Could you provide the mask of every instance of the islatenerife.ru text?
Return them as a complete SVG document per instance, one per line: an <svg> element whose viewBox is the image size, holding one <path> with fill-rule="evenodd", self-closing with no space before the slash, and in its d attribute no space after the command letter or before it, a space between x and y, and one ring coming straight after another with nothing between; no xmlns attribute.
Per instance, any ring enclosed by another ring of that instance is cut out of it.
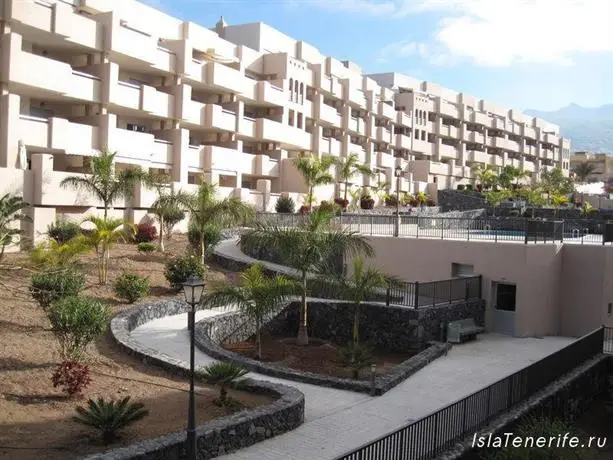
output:
<svg viewBox="0 0 613 460"><path fill-rule="evenodd" d="M510 447L521 448L605 448L607 440L605 436L604 438L591 436L583 439L568 433L560 434L556 436L519 436L512 433L504 433L499 435L489 434L481 434L475 433L473 437L472 444L472 448L506 448Z"/></svg>

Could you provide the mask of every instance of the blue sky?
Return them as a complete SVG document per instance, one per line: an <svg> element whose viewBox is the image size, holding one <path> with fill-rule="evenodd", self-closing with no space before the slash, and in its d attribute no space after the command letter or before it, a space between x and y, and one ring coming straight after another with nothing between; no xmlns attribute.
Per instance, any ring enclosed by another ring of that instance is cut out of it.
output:
<svg viewBox="0 0 613 460"><path fill-rule="evenodd" d="M228 24L263 21L294 38L303 40L315 46L324 54L353 61L368 73L395 71L488 99L507 107L553 110L571 103L587 106L597 106L613 102L613 30L608 23L613 15L613 0L147 0L168 13L210 27L223 15Z"/></svg>

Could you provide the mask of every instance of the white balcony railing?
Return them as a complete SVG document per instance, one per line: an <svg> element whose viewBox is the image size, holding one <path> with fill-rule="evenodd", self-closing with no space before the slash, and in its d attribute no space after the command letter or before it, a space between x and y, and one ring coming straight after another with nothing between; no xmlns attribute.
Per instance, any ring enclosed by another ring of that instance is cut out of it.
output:
<svg viewBox="0 0 613 460"><path fill-rule="evenodd" d="M306 150L311 148L311 135L305 131L297 128L291 127L267 118L258 118L256 121L256 138L297 147Z"/></svg>
<svg viewBox="0 0 613 460"><path fill-rule="evenodd" d="M395 147L401 149L405 149L410 150L412 147L411 138L408 136L401 134L396 134L396 140Z"/></svg>
<svg viewBox="0 0 613 460"><path fill-rule="evenodd" d="M149 160L153 163L163 166L169 166L173 164L173 144L167 141L156 139L153 141L153 146Z"/></svg>
<svg viewBox="0 0 613 460"><path fill-rule="evenodd" d="M335 156L336 157L340 156L341 152L341 143L337 139L331 138L321 137L319 141L319 150L322 154Z"/></svg>
<svg viewBox="0 0 613 460"><path fill-rule="evenodd" d="M382 117L384 117L390 120L394 120L395 121L397 116L396 113L397 113L394 106L387 103L383 101L379 101L378 104L378 109L377 114Z"/></svg>
<svg viewBox="0 0 613 460"><path fill-rule="evenodd" d="M238 94L240 96L251 99L255 99L255 93L256 81L249 79L240 71L216 62L208 62L205 66L206 83L213 86Z"/></svg>
<svg viewBox="0 0 613 460"><path fill-rule="evenodd" d="M257 87L257 101L263 104L283 107L287 101L287 94L284 89L274 85L266 81L260 81L256 83Z"/></svg>
<svg viewBox="0 0 613 460"><path fill-rule="evenodd" d="M450 158L456 158L458 154L458 151L456 147L450 145L444 144L443 145L442 143L438 145L438 152L440 156Z"/></svg>
<svg viewBox="0 0 613 460"><path fill-rule="evenodd" d="M319 113L320 121L330 124L334 126L340 126L340 115L335 108L328 105L322 102L319 107Z"/></svg>
<svg viewBox="0 0 613 460"><path fill-rule="evenodd" d="M76 123L72 123L65 119L54 117L48 119L21 115L19 121L19 138L23 140L27 146L49 149L60 150L70 154L81 155L90 155L99 146L99 129L93 126Z"/></svg>
<svg viewBox="0 0 613 460"><path fill-rule="evenodd" d="M381 142L389 144L393 143L393 135L391 131L387 128L382 126L380 126L376 128L376 138L377 142Z"/></svg>

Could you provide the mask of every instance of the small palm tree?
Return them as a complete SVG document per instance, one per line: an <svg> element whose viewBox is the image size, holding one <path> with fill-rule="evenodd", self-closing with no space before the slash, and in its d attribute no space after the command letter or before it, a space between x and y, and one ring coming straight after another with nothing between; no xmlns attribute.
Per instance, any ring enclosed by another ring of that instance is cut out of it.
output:
<svg viewBox="0 0 613 460"><path fill-rule="evenodd" d="M17 242L18 238L24 233L20 228L15 228L17 222L22 221L27 222L31 222L31 218L21 212L30 205L20 197L9 194L6 194L0 198L0 261L4 257L5 248Z"/></svg>
<svg viewBox="0 0 613 460"><path fill-rule="evenodd" d="M200 184L198 191L193 195L184 198L180 198L179 202L183 202L190 213L191 223L199 232L201 264L205 265L206 245L204 240L207 228L212 225L218 228L224 228L239 224L249 219L253 216L254 211L252 207L238 199L231 198L227 198L220 200L216 198L216 185L204 182Z"/></svg>
<svg viewBox="0 0 613 460"><path fill-rule="evenodd" d="M308 188L306 204L309 208L312 208L315 187L334 183L334 178L329 169L336 164L336 159L330 156L323 156L319 158L315 156L298 156L293 161L294 165L301 174Z"/></svg>
<svg viewBox="0 0 613 460"><path fill-rule="evenodd" d="M111 218L107 219L92 216L87 218L83 221L93 224L95 228L86 233L86 240L90 246L95 249L98 260L98 269L99 283L102 285L106 284L108 272L108 263L111 247L117 242L126 240L126 229L133 232L133 228L127 225L120 219L115 219Z"/></svg>
<svg viewBox="0 0 613 460"><path fill-rule="evenodd" d="M495 213L495 208L499 207L503 201L511 197L513 193L507 189L502 190L494 191L489 191L485 192L485 198L489 205L493 207Z"/></svg>
<svg viewBox="0 0 613 460"><path fill-rule="evenodd" d="M217 362L200 369L199 376L207 383L219 386L220 390L219 397L217 401L220 406L225 406L229 401L227 394L227 389L231 384L235 383L240 379L246 375L249 372L243 367L231 362Z"/></svg>
<svg viewBox="0 0 613 460"><path fill-rule="evenodd" d="M135 186L142 182L147 182L147 174L139 168L117 171L114 162L116 153L102 152L100 155L91 157L91 174L84 176L74 176L65 178L60 184L61 187L86 191L103 203L104 211L103 215L106 220L108 214L108 210L112 207L113 203L123 198L128 198L132 196Z"/></svg>
<svg viewBox="0 0 613 460"><path fill-rule="evenodd" d="M520 190L520 195L532 208L532 217L535 218L535 208L541 206L545 203L543 196L544 192L542 188L538 187L531 187Z"/></svg>
<svg viewBox="0 0 613 460"><path fill-rule="evenodd" d="M475 178L481 185L483 190L487 190L491 188L496 184L497 176L496 172L489 166L486 166L479 163L475 163L471 168L473 172Z"/></svg>
<svg viewBox="0 0 613 460"><path fill-rule="evenodd" d="M159 224L158 249L161 253L165 251L164 244L165 232L170 230L167 225L167 217L182 211L182 209L190 200L189 195L181 191L170 190L168 193L166 184L157 181L156 189L158 196L152 205L150 210L154 215Z"/></svg>
<svg viewBox="0 0 613 460"><path fill-rule="evenodd" d="M596 172L596 167L593 163L583 162L575 165L572 169L572 171L575 175L577 181L581 183L585 183L589 177L596 174L601 174Z"/></svg>
<svg viewBox="0 0 613 460"><path fill-rule="evenodd" d="M296 227L281 227L274 223L260 222L241 236L241 244L254 248L267 248L275 253L280 254L288 265L299 272L299 291L301 295L300 321L297 340L298 345L308 345L307 318L307 295L308 291L307 280L309 272L321 271L322 266L328 266L332 258L342 255L351 257L363 254L369 257L375 253L365 236L334 226L332 220L332 214L318 209L312 213Z"/></svg>
<svg viewBox="0 0 613 460"><path fill-rule="evenodd" d="M76 407L77 416L73 416L73 420L84 425L95 428L101 432L103 441L106 444L113 442L118 436L119 431L147 416L149 412L142 403L131 403L128 396L118 401L113 400L107 401L102 398L95 400L89 399L87 408L80 406Z"/></svg>
<svg viewBox="0 0 613 460"><path fill-rule="evenodd" d="M242 286L236 286L229 284L219 284L209 293L204 296L203 302L208 308L212 308L232 305L236 307L254 323L256 334L256 359L262 359L261 336L261 328L267 315L274 312L287 301L290 296L296 292L296 285L294 281L283 276L270 277L265 274L263 265L258 263L251 266L241 274Z"/></svg>
<svg viewBox="0 0 613 460"><path fill-rule="evenodd" d="M358 154L354 153L350 153L347 157L340 158L337 162L337 173L339 180L344 183L344 199L346 203L349 190L349 182L354 175L360 174L372 176L373 172L369 166L362 163L359 158Z"/></svg>

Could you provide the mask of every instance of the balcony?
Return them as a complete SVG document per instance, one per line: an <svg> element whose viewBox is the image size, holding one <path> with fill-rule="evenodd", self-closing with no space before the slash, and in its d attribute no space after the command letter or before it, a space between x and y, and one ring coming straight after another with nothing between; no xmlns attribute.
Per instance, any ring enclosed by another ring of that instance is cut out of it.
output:
<svg viewBox="0 0 613 460"><path fill-rule="evenodd" d="M467 152L468 154L468 162L473 162L485 164L489 164L490 160L490 155L487 153L483 151L473 150Z"/></svg>
<svg viewBox="0 0 613 460"><path fill-rule="evenodd" d="M380 126L376 128L376 141L378 142L382 142L388 144L392 144L393 142L393 135L391 131L387 128L382 126Z"/></svg>
<svg viewBox="0 0 613 460"><path fill-rule="evenodd" d="M322 102L320 103L319 110L319 119L320 121L337 127L341 125L340 115L335 108L328 105Z"/></svg>
<svg viewBox="0 0 613 460"><path fill-rule="evenodd" d="M153 87L146 85L140 85L119 81L113 86L110 97L110 102L116 105L129 108L135 110L144 111L157 116L165 118L172 118L174 114L174 96L157 90Z"/></svg>
<svg viewBox="0 0 613 460"><path fill-rule="evenodd" d="M347 129L353 133L363 136L365 135L366 129L365 121L361 118L353 117L347 117Z"/></svg>
<svg viewBox="0 0 613 460"><path fill-rule="evenodd" d="M34 179L33 204L36 206L73 206L90 207L102 205L90 193L83 191L77 191L72 188L65 188L60 185L65 178L78 176L87 177L89 175L70 172L58 171L34 170ZM115 202L114 206L122 206L124 203Z"/></svg>
<svg viewBox="0 0 613 460"><path fill-rule="evenodd" d="M341 82L337 78L328 76L322 73L321 72L318 88L324 93L335 97L339 99L342 98L343 92L343 86Z"/></svg>
<svg viewBox="0 0 613 460"><path fill-rule="evenodd" d="M397 112L394 106L383 101L378 101L377 114L378 116L386 118L390 120L395 121L397 116Z"/></svg>
<svg viewBox="0 0 613 460"><path fill-rule="evenodd" d="M301 149L310 150L311 146L311 135L303 130L285 125L276 121L265 118L258 118L256 121L256 138L279 143L283 145L287 145Z"/></svg>
<svg viewBox="0 0 613 460"><path fill-rule="evenodd" d="M102 49L102 25L86 16L76 13L73 8L60 2L55 5L51 2L41 1L7 0L8 6L5 11L11 13L11 18L5 17L5 20L9 19L48 33L52 33L65 40L92 49Z"/></svg>
<svg viewBox="0 0 613 460"><path fill-rule="evenodd" d="M260 104L284 107L287 102L288 98L287 94L284 89L273 85L266 81L257 81L256 86L257 100Z"/></svg>
<svg viewBox="0 0 613 460"><path fill-rule="evenodd" d="M239 134L251 138L256 138L256 119L251 118L243 116L239 123Z"/></svg>
<svg viewBox="0 0 613 460"><path fill-rule="evenodd" d="M405 113L400 111L398 111L396 117L396 123L400 126L409 127L413 126L412 125L411 117Z"/></svg>
<svg viewBox="0 0 613 460"><path fill-rule="evenodd" d="M525 144L522 146L521 151L524 155L537 156L538 154L538 150L536 146L533 146Z"/></svg>
<svg viewBox="0 0 613 460"><path fill-rule="evenodd" d="M499 137L489 137L487 140L487 146L495 148L506 149L507 147L507 139Z"/></svg>
<svg viewBox="0 0 613 460"><path fill-rule="evenodd" d="M413 146L410 137L402 134L396 134L396 137L395 148L400 149L402 149L411 150Z"/></svg>
<svg viewBox="0 0 613 460"><path fill-rule="evenodd" d="M278 160L273 160L267 155L262 154L254 155L253 166L253 175L259 176L270 177L279 177L279 164Z"/></svg>
<svg viewBox="0 0 613 460"><path fill-rule="evenodd" d="M158 195L156 190L152 188L147 187L139 183L135 188L131 201L132 206L139 208L144 208L149 209L153 204L156 200Z"/></svg>
<svg viewBox="0 0 613 460"><path fill-rule="evenodd" d="M150 162L164 167L169 166L173 164L173 144L167 141L156 139L154 139L153 146L149 160Z"/></svg>
<svg viewBox="0 0 613 460"><path fill-rule="evenodd" d="M456 127L452 125L446 125L439 123L437 126L437 134L440 136L445 137L449 137L454 139L458 139L459 137L459 129Z"/></svg>
<svg viewBox="0 0 613 460"><path fill-rule="evenodd" d="M209 170L235 172L242 173L251 174L253 170L253 162L245 160L251 160L253 156L248 154L245 154L236 150L222 147L206 145L207 146L203 146L203 169L209 171Z"/></svg>
<svg viewBox="0 0 613 460"><path fill-rule="evenodd" d="M38 91L42 90L69 98L95 103L100 101L100 93L101 83L99 78L82 72L74 71L69 64L26 52L19 51L11 56L12 61L9 70L9 81L13 84L34 88Z"/></svg>
<svg viewBox="0 0 613 460"><path fill-rule="evenodd" d="M494 166L502 167L504 162L503 157L499 155L492 154L488 154L489 158L489 165Z"/></svg>
<svg viewBox="0 0 613 460"><path fill-rule="evenodd" d="M512 152L519 153L520 151L520 144L519 142L508 139L506 145L506 149Z"/></svg>
<svg viewBox="0 0 613 460"><path fill-rule="evenodd" d="M47 119L22 115L20 115L19 124L19 138L23 140L27 146L62 151L69 154L87 155L91 155L93 151L97 149L99 144L99 131L98 127L75 123L72 123L65 119L55 117Z"/></svg>
<svg viewBox="0 0 613 460"><path fill-rule="evenodd" d="M223 108L222 106L214 104L205 104L203 112L205 116L203 123L204 128L209 129L234 132L236 128L236 114Z"/></svg>
<svg viewBox="0 0 613 460"><path fill-rule="evenodd" d="M542 138L542 142L549 144L556 145L556 147L559 143L559 138L560 137L555 134L550 133L546 133L541 136Z"/></svg>
<svg viewBox="0 0 613 460"><path fill-rule="evenodd" d="M422 154L430 156L433 155L434 151L434 144L425 141L414 139L413 138L412 146L412 150L413 150Z"/></svg>
<svg viewBox="0 0 613 460"><path fill-rule="evenodd" d="M187 155L184 150L182 153L182 157L186 159L188 168L194 170L203 170L204 158L204 149L208 146L196 145L189 145L187 151Z"/></svg>
<svg viewBox="0 0 613 460"><path fill-rule="evenodd" d="M365 148L361 145L350 143L348 145L348 150L347 154L349 155L352 154L356 154L358 157L361 163L367 164L368 162L366 157L366 153Z"/></svg>
<svg viewBox="0 0 613 460"><path fill-rule="evenodd" d="M522 167L524 171L532 173L536 171L535 165L533 161L525 160L524 160L522 164Z"/></svg>
<svg viewBox="0 0 613 460"><path fill-rule="evenodd" d="M429 174L440 175L445 175L443 176L449 175L450 164L431 161L429 163Z"/></svg>
<svg viewBox="0 0 613 460"><path fill-rule="evenodd" d="M439 145L438 143L438 152L441 157L444 157L454 159L458 156L458 151L456 147L449 145L440 143Z"/></svg>
<svg viewBox="0 0 613 460"><path fill-rule="evenodd" d="M474 112L471 114L470 121L473 123L484 126L488 126L489 127L491 123L491 118L486 114L482 112Z"/></svg>
<svg viewBox="0 0 613 460"><path fill-rule="evenodd" d="M118 151L118 158L124 158L138 161L139 162L150 162L152 153L156 150L154 146L154 135L149 133L144 133L118 128L113 128L109 130L109 135L106 144L109 150L114 152Z"/></svg>
<svg viewBox="0 0 613 460"><path fill-rule="evenodd" d="M502 131L506 130L506 121L498 118L492 118L490 123L490 127L493 129L504 130Z"/></svg>
<svg viewBox="0 0 613 460"><path fill-rule="evenodd" d="M449 103L444 102L440 102L439 107L439 113L443 116L444 116L455 119L459 119L460 117L460 111L457 106Z"/></svg>
<svg viewBox="0 0 613 460"><path fill-rule="evenodd" d="M383 152L377 152L377 164L376 162L377 167L384 168L393 168L395 167L395 163L393 155Z"/></svg>
<svg viewBox="0 0 613 460"><path fill-rule="evenodd" d="M555 156L554 151L552 150L546 149L548 150L543 149L544 157L545 158L549 160L554 160Z"/></svg>
<svg viewBox="0 0 613 460"><path fill-rule="evenodd" d="M234 93L250 99L254 99L256 81L249 79L240 71L216 62L208 62L205 66L206 84L210 85L225 91Z"/></svg>
<svg viewBox="0 0 613 460"><path fill-rule="evenodd" d="M526 126L524 126L523 131L523 136L530 139L536 140L536 129L532 127Z"/></svg>
<svg viewBox="0 0 613 460"><path fill-rule="evenodd" d="M478 132L474 131L465 131L464 134L464 140L471 143L478 144L484 144L484 139L485 141L484 135Z"/></svg>
<svg viewBox="0 0 613 460"><path fill-rule="evenodd" d="M367 99L364 92L360 89L356 88L355 83L352 82L348 82L345 87L346 89L345 94L346 92L345 100L350 104L357 107L363 109L367 109Z"/></svg>
<svg viewBox="0 0 613 460"><path fill-rule="evenodd" d="M339 157L341 153L341 143L337 139L331 138L321 137L319 141L319 152L322 154L334 156Z"/></svg>

